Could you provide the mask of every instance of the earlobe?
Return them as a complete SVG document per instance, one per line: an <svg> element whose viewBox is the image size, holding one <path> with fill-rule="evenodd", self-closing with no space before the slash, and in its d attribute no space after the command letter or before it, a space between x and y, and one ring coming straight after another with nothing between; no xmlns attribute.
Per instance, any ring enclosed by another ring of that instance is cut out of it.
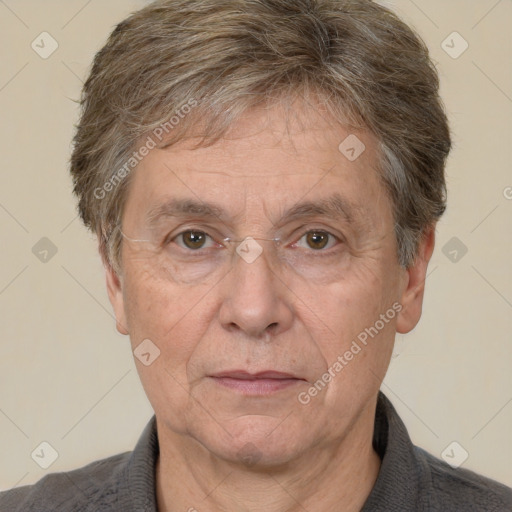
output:
<svg viewBox="0 0 512 512"><path fill-rule="evenodd" d="M435 241L435 225L433 225L425 231L418 248L417 256L413 264L405 270L404 283L404 287L402 291L401 300L402 309L397 318L396 329L398 333L403 334L411 331L417 324L421 316L423 299L428 265L434 249Z"/></svg>
<svg viewBox="0 0 512 512"><path fill-rule="evenodd" d="M108 295L113 308L116 320L116 328L120 334L127 335L129 334L126 319L124 307L124 299L121 279L109 263L105 263L106 283Z"/></svg>

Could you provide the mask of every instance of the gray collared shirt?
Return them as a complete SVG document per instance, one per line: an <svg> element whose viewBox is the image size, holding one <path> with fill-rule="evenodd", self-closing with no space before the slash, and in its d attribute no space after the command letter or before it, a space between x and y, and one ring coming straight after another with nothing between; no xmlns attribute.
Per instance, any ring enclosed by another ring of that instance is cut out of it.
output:
<svg viewBox="0 0 512 512"><path fill-rule="evenodd" d="M380 392L377 406L373 445L382 460L380 471L374 487L361 512L393 511L402 512L440 511L457 512L512 512L512 489L464 469L455 469L412 444L404 424L387 398ZM128 452L94 462L77 470L47 475L34 485L21 487L0 493L0 512L156 512L155 481L155 469L159 450L155 416L146 427L133 452Z"/></svg>

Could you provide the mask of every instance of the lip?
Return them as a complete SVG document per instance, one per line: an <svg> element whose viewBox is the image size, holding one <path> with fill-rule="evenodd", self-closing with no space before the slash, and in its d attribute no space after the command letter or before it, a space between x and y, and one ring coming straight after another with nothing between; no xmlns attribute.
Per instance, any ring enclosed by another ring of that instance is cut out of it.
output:
<svg viewBox="0 0 512 512"><path fill-rule="evenodd" d="M252 373L242 370L232 370L221 372L210 376L215 382L224 387L245 395L254 395L258 396L267 395L289 388L305 380L289 373L272 370L268 370Z"/></svg>
<svg viewBox="0 0 512 512"><path fill-rule="evenodd" d="M221 372L211 375L211 377L220 378L229 378L243 380L271 379L296 379L303 380L290 373L282 372L273 370L269 370L261 371L255 373L251 373L244 370L230 370Z"/></svg>

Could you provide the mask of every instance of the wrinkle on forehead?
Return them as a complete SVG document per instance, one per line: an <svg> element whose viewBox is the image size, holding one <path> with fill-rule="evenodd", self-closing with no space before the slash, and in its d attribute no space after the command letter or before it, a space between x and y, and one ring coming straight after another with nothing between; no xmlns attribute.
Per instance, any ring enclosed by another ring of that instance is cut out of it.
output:
<svg viewBox="0 0 512 512"><path fill-rule="evenodd" d="M360 218L364 218L364 227L381 225L384 215L375 211L385 209L383 190L376 190L381 184L376 171L376 148L374 137L369 133L360 133L367 148L358 159L350 162L338 149L339 144L351 133L341 125L335 126L313 110L307 117L308 124L287 122L277 109L262 112L254 110L238 122L233 139L223 138L209 146L192 146L184 140L163 150L155 150L140 165L137 185L142 187L144 201L139 202L139 214L173 197L213 203L224 208L223 220L262 223L266 218L275 226L287 211L299 202L322 202L337 189L352 203ZM178 182L167 182L166 172ZM140 175L147 172L154 178L145 179ZM176 185L182 190L178 195Z"/></svg>

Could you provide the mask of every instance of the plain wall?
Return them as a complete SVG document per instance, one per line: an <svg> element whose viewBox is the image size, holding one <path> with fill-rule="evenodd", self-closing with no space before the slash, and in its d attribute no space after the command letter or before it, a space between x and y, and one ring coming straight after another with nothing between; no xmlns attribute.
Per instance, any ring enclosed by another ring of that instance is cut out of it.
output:
<svg viewBox="0 0 512 512"><path fill-rule="evenodd" d="M147 2L140 0L89 1L81 0L6 0L0 3L2 66L0 70L1 147L0 222L2 264L0 268L0 489L32 483L48 472L73 469L99 458L132 449L152 412L138 379L127 338L117 333L105 289L103 271L94 240L78 220L67 169L80 89L93 57L117 22ZM441 75L443 97L453 129L454 149L447 168L449 207L437 229L437 243L427 282L423 318L413 333L397 337L396 350L382 388L397 408L415 442L437 456L454 440L470 454L462 465L512 486L512 264L512 177L511 140L512 98L511 45L512 4L511 0L397 0L384 2L412 24L427 42ZM51 444L60 456L48 470L41 469L30 456L43 440ZM60 46L48 59L42 59L30 46L42 31L50 33ZM456 60L443 51L442 42L456 30L470 45ZM51 240L58 252L44 263L32 251L43 236ZM453 236L467 247L467 253L454 263L449 257Z"/></svg>

